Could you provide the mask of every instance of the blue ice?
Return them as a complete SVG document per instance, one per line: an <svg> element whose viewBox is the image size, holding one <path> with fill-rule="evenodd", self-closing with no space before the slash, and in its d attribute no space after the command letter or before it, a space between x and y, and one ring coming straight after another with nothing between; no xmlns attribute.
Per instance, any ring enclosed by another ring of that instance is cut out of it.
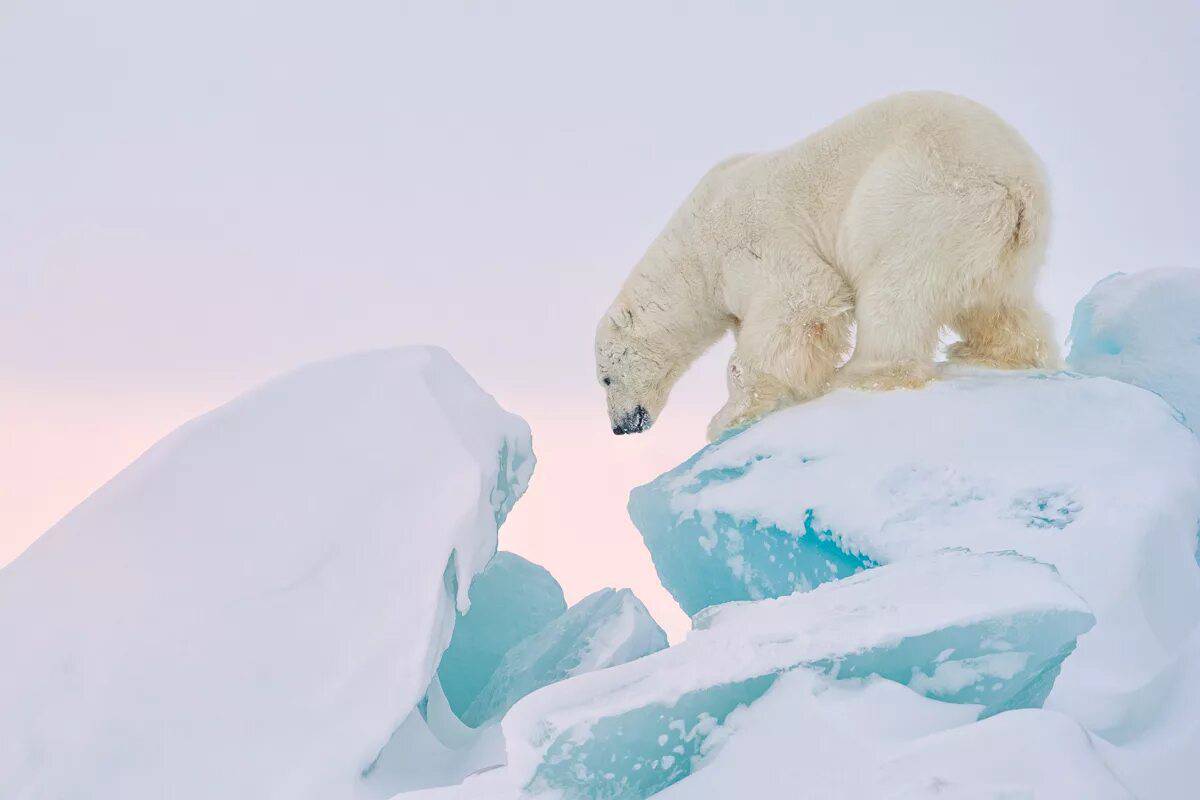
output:
<svg viewBox="0 0 1200 800"><path fill-rule="evenodd" d="M606 588L587 596L541 630L518 643L508 651L476 698L460 717L467 725L477 726L501 716L522 697L542 687L582 673L625 663L665 648L668 638L635 595L628 589L617 590Z"/></svg>
<svg viewBox="0 0 1200 800"><path fill-rule="evenodd" d="M469 591L471 605L467 614L457 616L451 641L443 655L438 670L438 677L451 709L461 718L483 688L509 649L559 616L567 609L561 586L547 570L515 554L502 551L497 553L482 572L474 578Z"/></svg>

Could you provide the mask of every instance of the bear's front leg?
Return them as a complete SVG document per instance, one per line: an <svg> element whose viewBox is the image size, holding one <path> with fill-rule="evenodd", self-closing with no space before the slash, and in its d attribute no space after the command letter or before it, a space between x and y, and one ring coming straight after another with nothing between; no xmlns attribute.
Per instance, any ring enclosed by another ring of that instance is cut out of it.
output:
<svg viewBox="0 0 1200 800"><path fill-rule="evenodd" d="M769 240L759 241L746 258L727 267L725 295L728 311L739 320L734 331L736 343L728 374L730 400L711 422L708 431L710 440L733 428L745 426L782 407L814 398L825 392L836 369L848 349L853 297L851 289L836 271L800 239L777 234Z"/></svg>
<svg viewBox="0 0 1200 800"><path fill-rule="evenodd" d="M744 427L781 408L811 399L824 393L847 346L848 336L848 309L816 316L809 311L798 316L788 315L782 319L768 315L745 321L735 333L737 343L727 368L728 401L708 425L708 439L713 441L729 430Z"/></svg>
<svg viewBox="0 0 1200 800"><path fill-rule="evenodd" d="M783 384L766 376L749 372L741 365L736 349L728 363L726 375L729 398L727 402L710 421L707 431L708 441L714 441L728 431L744 427L777 409L795 402L792 392Z"/></svg>

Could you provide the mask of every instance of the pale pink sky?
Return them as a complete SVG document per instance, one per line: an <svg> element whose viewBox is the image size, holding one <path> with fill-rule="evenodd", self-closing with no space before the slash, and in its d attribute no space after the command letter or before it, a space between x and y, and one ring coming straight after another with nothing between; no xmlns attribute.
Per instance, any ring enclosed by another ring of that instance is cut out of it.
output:
<svg viewBox="0 0 1200 800"><path fill-rule="evenodd" d="M1200 6L1194 3L918 3L816 4L599 4L583 12L574 3L331 3L219 0L190 4L19 0L0 11L0 94L5 106L0 165L0 564L14 556L51 523L172 427L278 372L317 358L378 346L423 342L442 344L503 404L530 419L541 463L532 488L502 533L502 544L550 567L572 599L603 585L632 586L675 636L685 623L662 590L624 510L628 489L680 461L702 443L704 422L723 401L719 351L690 374L650 435L617 439L608 433L591 361L591 329L630 267L701 173L728 154L785 145L861 104L899 89L938 88L974 96L1010 120L1043 156L1051 175L1057 220L1043 294L1063 333L1076 298L1110 271L1196 263L1200 185L1196 83Z"/></svg>

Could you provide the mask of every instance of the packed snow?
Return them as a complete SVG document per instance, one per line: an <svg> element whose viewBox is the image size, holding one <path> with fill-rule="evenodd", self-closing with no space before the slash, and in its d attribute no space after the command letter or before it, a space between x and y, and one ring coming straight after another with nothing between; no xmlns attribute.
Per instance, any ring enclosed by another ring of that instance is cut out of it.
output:
<svg viewBox="0 0 1200 800"><path fill-rule="evenodd" d="M1077 304L1070 332L1069 368L1082 373L1111 377L1155 392L1172 404L1183 416L1192 430L1200 433L1200 269L1163 268L1132 274L1117 273L1101 281Z"/></svg>
<svg viewBox="0 0 1200 800"><path fill-rule="evenodd" d="M654 796L663 800L713 800L744 797L875 798L1025 798L1109 800L1132 797L1095 750L1095 741L1076 723L1062 715L1042 710L1016 710L975 723L967 708L931 701L881 678L835 681L805 669L785 673L755 704L733 711L702 757L699 772Z"/></svg>
<svg viewBox="0 0 1200 800"><path fill-rule="evenodd" d="M179 428L106 484L0 572L0 638L5 653L0 693L0 794L5 798L353 798L362 791L361 774L426 692L458 611L467 612L470 582L496 551L498 526L528 483L534 464L528 425L500 408L443 350L407 347L324 361L283 376Z"/></svg>

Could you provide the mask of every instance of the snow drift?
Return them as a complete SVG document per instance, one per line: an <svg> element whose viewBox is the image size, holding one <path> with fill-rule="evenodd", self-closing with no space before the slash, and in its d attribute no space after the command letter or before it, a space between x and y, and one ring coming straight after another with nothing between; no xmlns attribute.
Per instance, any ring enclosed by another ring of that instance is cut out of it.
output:
<svg viewBox="0 0 1200 800"><path fill-rule="evenodd" d="M0 796L7 798L350 798L362 791L360 775L424 694L450 637L456 610L467 611L469 585L496 550L497 528L528 483L534 464L528 425L500 408L442 349L404 348L325 361L283 376L179 428L105 485L0 572L0 637L5 653L0 689Z"/></svg>

